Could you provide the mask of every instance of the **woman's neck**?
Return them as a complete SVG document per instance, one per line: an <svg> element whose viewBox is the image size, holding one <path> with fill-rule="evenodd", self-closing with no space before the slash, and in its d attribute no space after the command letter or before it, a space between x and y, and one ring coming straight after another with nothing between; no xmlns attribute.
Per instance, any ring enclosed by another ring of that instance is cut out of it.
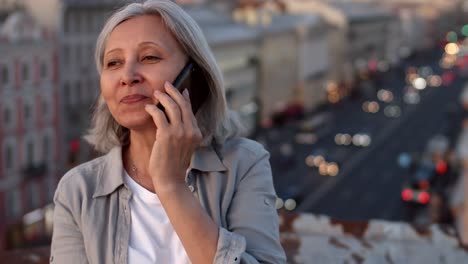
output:
<svg viewBox="0 0 468 264"><path fill-rule="evenodd" d="M151 191L153 189L151 177L149 175L148 169L149 161L155 139L156 135L156 131L154 129L142 131L130 130L130 143L124 149L123 158L125 170L132 175L129 175L133 178L141 185L147 189Z"/></svg>

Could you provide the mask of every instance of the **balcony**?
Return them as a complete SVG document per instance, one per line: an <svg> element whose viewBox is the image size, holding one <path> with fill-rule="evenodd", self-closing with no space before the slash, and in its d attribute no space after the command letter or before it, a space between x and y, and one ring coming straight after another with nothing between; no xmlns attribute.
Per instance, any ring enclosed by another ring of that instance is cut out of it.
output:
<svg viewBox="0 0 468 264"><path fill-rule="evenodd" d="M44 162L37 164L28 164L23 167L21 171L21 173L24 179L32 179L40 177L44 175L47 171L47 164Z"/></svg>

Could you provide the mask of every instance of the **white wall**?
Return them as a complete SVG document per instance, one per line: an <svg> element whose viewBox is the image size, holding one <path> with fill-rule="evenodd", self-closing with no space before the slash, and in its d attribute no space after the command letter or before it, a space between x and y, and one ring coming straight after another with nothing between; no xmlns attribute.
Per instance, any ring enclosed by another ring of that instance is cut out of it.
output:
<svg viewBox="0 0 468 264"><path fill-rule="evenodd" d="M313 75L326 71L328 71L329 65L329 60L328 56L329 52L327 44L326 34L322 35L308 38L303 41L299 43L298 53L299 63L299 79L306 79Z"/></svg>
<svg viewBox="0 0 468 264"><path fill-rule="evenodd" d="M61 4L61 0L23 0L24 3L28 11L37 21L41 26L49 30L57 30L59 22L59 9Z"/></svg>

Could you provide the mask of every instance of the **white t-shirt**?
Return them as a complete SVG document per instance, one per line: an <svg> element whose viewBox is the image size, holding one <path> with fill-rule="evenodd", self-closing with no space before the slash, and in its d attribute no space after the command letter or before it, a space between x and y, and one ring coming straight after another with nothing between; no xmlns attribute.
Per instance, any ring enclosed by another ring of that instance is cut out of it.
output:
<svg viewBox="0 0 468 264"><path fill-rule="evenodd" d="M133 194L129 204L131 215L131 224L129 245L128 252L128 263L133 264L158 263L191 263L182 244L171 223L157 195L144 188L137 183L125 171L125 181Z"/></svg>

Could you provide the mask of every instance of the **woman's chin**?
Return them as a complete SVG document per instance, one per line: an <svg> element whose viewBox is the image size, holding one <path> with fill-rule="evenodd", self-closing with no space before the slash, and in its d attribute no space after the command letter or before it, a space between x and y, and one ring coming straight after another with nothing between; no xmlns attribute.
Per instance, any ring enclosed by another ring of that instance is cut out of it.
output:
<svg viewBox="0 0 468 264"><path fill-rule="evenodd" d="M148 114L147 116L143 117L138 117L134 116L131 118L126 118L125 120L121 120L120 124L125 127L131 130L138 130L155 129L155 126L152 119Z"/></svg>

